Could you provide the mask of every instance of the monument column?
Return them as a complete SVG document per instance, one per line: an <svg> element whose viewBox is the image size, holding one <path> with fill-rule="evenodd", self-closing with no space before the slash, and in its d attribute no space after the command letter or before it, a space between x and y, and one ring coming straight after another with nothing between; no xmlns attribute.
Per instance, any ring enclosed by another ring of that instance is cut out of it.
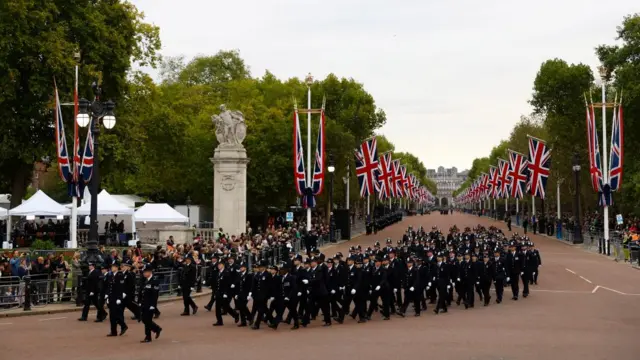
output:
<svg viewBox="0 0 640 360"><path fill-rule="evenodd" d="M212 120L216 128L216 136L219 143L211 160L214 167L213 185L214 189L213 210L214 228L222 228L224 232L230 235L239 235L246 232L246 210L247 178L246 173L249 160L242 142L246 135L246 127L243 114L238 111L229 111L222 105L221 114L212 116Z"/></svg>

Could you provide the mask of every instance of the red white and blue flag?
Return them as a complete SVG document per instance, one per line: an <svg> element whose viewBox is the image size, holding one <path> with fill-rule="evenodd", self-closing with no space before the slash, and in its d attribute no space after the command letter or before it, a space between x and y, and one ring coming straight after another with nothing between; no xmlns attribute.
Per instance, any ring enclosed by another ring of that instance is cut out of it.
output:
<svg viewBox="0 0 640 360"><path fill-rule="evenodd" d="M481 178L481 191L480 195L483 200L489 197L489 175L485 173L482 173Z"/></svg>
<svg viewBox="0 0 640 360"><path fill-rule="evenodd" d="M393 187L392 185L393 195L396 198L400 198L404 197L403 178L403 174L402 176L400 161L398 160L392 160L392 168L393 172L392 179Z"/></svg>
<svg viewBox="0 0 640 360"><path fill-rule="evenodd" d="M405 166L404 165L400 165L401 180L401 184L403 197L408 198L409 198L409 194L410 192L408 188L409 186L409 178L407 175L407 171Z"/></svg>
<svg viewBox="0 0 640 360"><path fill-rule="evenodd" d="M378 173L378 180L377 184L378 196L380 200L386 199L392 196L392 188L393 184L392 179L393 175L392 168L392 164L391 153L387 152L382 155L379 160Z"/></svg>
<svg viewBox="0 0 640 360"><path fill-rule="evenodd" d="M531 195L544 199L547 180L550 173L551 157L551 149L547 147L545 141L529 136L529 164L528 166L529 172L527 188Z"/></svg>
<svg viewBox="0 0 640 360"><path fill-rule="evenodd" d="M55 101L54 118L56 138L57 159L59 174L63 182L70 183L72 179L72 170L67 149L67 146L61 105L57 87L54 79L54 91Z"/></svg>
<svg viewBox="0 0 640 360"><path fill-rule="evenodd" d="M601 193L603 188L603 177L600 150L596 126L594 109L592 104L587 105L585 99L588 143L589 148L588 149L590 167L589 171L591 179L591 183L593 188L596 192Z"/></svg>
<svg viewBox="0 0 640 360"><path fill-rule="evenodd" d="M623 130L623 111L621 103L616 110L614 107L614 112L612 128L611 152L610 157L609 182L611 187L611 191L615 192L620 190L622 185L623 163L623 145L624 141Z"/></svg>
<svg viewBox="0 0 640 360"><path fill-rule="evenodd" d="M410 174L407 178L407 197L409 200L413 200L416 196L416 188L417 180L415 176L416 175Z"/></svg>
<svg viewBox="0 0 640 360"><path fill-rule="evenodd" d="M320 114L319 125L319 129L316 148L312 188L313 188L313 196L319 196L322 192L324 186L325 164L325 119L324 108Z"/></svg>
<svg viewBox="0 0 640 360"><path fill-rule="evenodd" d="M306 188L306 175L304 161L304 156L302 144L301 133L299 119L299 114L296 108L294 114L294 165L294 175L296 191L299 196L304 196L304 192Z"/></svg>
<svg viewBox="0 0 640 360"><path fill-rule="evenodd" d="M528 162L524 155L511 150L509 150L509 166L508 177L510 184L510 194L511 198L521 199L523 198L526 187L528 176L527 177L529 163Z"/></svg>
<svg viewBox="0 0 640 360"><path fill-rule="evenodd" d="M494 199L498 198L499 191L498 187L500 186L498 185L499 179L499 172L497 167L491 166L490 165L489 184L488 182L489 187L488 191L489 195L489 197Z"/></svg>
<svg viewBox="0 0 640 360"><path fill-rule="evenodd" d="M355 154L356 173L360 189L360 197L366 197L376 192L376 188L378 169L379 164L377 150L377 142L375 137L373 137L364 141L360 146L360 148L355 150L354 156Z"/></svg>
<svg viewBox="0 0 640 360"><path fill-rule="evenodd" d="M510 197L511 185L511 179L508 175L509 171L509 162L503 159L498 158L498 179L497 198L503 198L507 199Z"/></svg>

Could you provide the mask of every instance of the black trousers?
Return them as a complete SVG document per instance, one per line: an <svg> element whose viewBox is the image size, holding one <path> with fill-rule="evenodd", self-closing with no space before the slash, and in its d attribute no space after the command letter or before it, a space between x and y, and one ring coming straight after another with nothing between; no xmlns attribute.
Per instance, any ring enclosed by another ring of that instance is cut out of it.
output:
<svg viewBox="0 0 640 360"><path fill-rule="evenodd" d="M447 306L448 290L448 284L444 283L445 284L437 284L438 297L437 298L437 309L443 310L447 310Z"/></svg>
<svg viewBox="0 0 640 360"><path fill-rule="evenodd" d="M306 310L301 323L305 325L310 323L310 315L314 313L314 309L318 309L322 311L325 324L326 323L331 323L331 319L329 305L329 300L328 296L314 296L309 298L307 302L307 310Z"/></svg>
<svg viewBox="0 0 640 360"><path fill-rule="evenodd" d="M368 317L371 317L374 311L378 306L378 300L382 298L382 317L390 317L390 303L391 297L382 290L379 291L373 291L371 295L370 300L369 308L367 313Z"/></svg>
<svg viewBox="0 0 640 360"><path fill-rule="evenodd" d="M535 267L531 275L531 284L537 284L537 281L539 273L539 267Z"/></svg>
<svg viewBox="0 0 640 360"><path fill-rule="evenodd" d="M221 295L216 298L215 304L215 312L216 320L218 324L223 324L222 313L223 311L235 318L239 315L230 306L230 298L225 298Z"/></svg>
<svg viewBox="0 0 640 360"><path fill-rule="evenodd" d="M342 302L342 298L341 291L339 290L335 290L335 294L329 294L329 304L330 312L331 316L338 318L343 318L342 313L342 308L341 304Z"/></svg>
<svg viewBox="0 0 640 360"><path fill-rule="evenodd" d="M248 302L245 295L243 298L240 297L244 295L242 295L238 295L238 297L235 301L235 310L239 313L240 317L241 324L246 324L248 320L251 320L251 314L248 308Z"/></svg>
<svg viewBox="0 0 640 360"><path fill-rule="evenodd" d="M421 311L420 296L419 292L414 287L414 291L411 291L408 289L405 290L404 299L404 301L401 306L400 311L401 313L405 313L410 303L413 303L415 313L419 315Z"/></svg>
<svg viewBox="0 0 640 360"><path fill-rule="evenodd" d="M81 319L87 319L88 315L91 305L94 305L97 311L97 319L102 319L106 318L107 314L103 307L100 303L97 296L94 294L93 296L87 295L84 301L84 306L82 312Z"/></svg>
<svg viewBox="0 0 640 360"><path fill-rule="evenodd" d="M127 297L123 300L126 308L130 310L133 314L136 317L140 316L140 309L138 305L133 301L133 297L127 294Z"/></svg>
<svg viewBox="0 0 640 360"><path fill-rule="evenodd" d="M127 327L124 320L124 309L123 305L117 305L116 301L109 301L109 312L110 324L111 334L117 334L117 326L120 325L121 329Z"/></svg>
<svg viewBox="0 0 640 360"><path fill-rule="evenodd" d="M457 296L457 302L465 299L466 297L465 291L464 288L464 284L461 280L460 282L456 281L454 286Z"/></svg>
<svg viewBox="0 0 640 360"><path fill-rule="evenodd" d="M510 281L513 297L517 298L519 295L519 279L520 275L521 274L517 273L510 277Z"/></svg>
<svg viewBox="0 0 640 360"><path fill-rule="evenodd" d="M276 320L276 324L282 321L283 317L285 307L288 311L287 318L293 320L294 325L297 326L299 325L299 318L297 310L298 303L296 299L291 299L288 301L284 301L283 306L280 312L277 312Z"/></svg>
<svg viewBox="0 0 640 360"><path fill-rule="evenodd" d="M469 306L474 306L475 300L475 295L474 291L475 287L475 283L471 280L467 280L465 283L465 304Z"/></svg>
<svg viewBox="0 0 640 360"><path fill-rule="evenodd" d="M504 280L502 279L496 279L494 285L495 283L495 288L496 292L497 300L502 301L504 290Z"/></svg>
<svg viewBox="0 0 640 360"><path fill-rule="evenodd" d="M182 293L184 308L184 313L188 313L190 312L189 308L195 309L196 305L190 295L191 293L191 288L188 286L184 287L180 287L182 288Z"/></svg>
<svg viewBox="0 0 640 360"><path fill-rule="evenodd" d="M214 303L216 300L216 293L215 289L212 288L212 291L209 302L208 303L205 307L210 309L213 308Z"/></svg>
<svg viewBox="0 0 640 360"><path fill-rule="evenodd" d="M491 298L490 293L491 284L491 280L486 280L488 281L481 281L481 287L484 300L484 304L488 304Z"/></svg>
<svg viewBox="0 0 640 360"><path fill-rule="evenodd" d="M144 325L145 337L146 339L151 340L151 332L159 333L160 327L153 321L153 317L155 313L155 309L153 310L146 309L142 310L141 319Z"/></svg>
<svg viewBox="0 0 640 360"><path fill-rule="evenodd" d="M264 319L264 315L268 312L267 303L267 298L263 299L254 299L251 314L251 319L255 319L254 322L254 326L259 328L260 324Z"/></svg>
<svg viewBox="0 0 640 360"><path fill-rule="evenodd" d="M526 270L522 273L521 277L523 284L523 296L528 296L529 292L529 282L531 278L531 274L527 271Z"/></svg>

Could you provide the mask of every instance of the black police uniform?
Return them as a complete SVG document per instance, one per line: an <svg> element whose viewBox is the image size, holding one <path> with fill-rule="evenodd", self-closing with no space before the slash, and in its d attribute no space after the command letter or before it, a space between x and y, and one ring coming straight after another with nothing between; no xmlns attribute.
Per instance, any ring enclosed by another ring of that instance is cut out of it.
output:
<svg viewBox="0 0 640 360"><path fill-rule="evenodd" d="M110 332L108 336L117 336L117 326L120 325L121 331L120 335L124 334L128 328L124 319L124 305L123 301L124 287L124 275L119 270L115 273L109 273L107 277L107 298L109 310L110 326Z"/></svg>
<svg viewBox="0 0 640 360"><path fill-rule="evenodd" d="M421 298L420 295L420 289L421 283L419 270L415 266L411 265L405 272L402 283L402 287L404 291L405 298L400 310L400 313L403 317L408 307L409 303L413 302L414 309L416 316L420 315L421 308L420 303Z"/></svg>
<svg viewBox="0 0 640 360"><path fill-rule="evenodd" d="M267 304L270 291L272 278L271 274L265 270L257 273L253 277L253 283L251 293L252 298L253 296L253 305L251 315L251 319L255 319L252 329L259 329L260 325L263 320L264 314L268 311Z"/></svg>
<svg viewBox="0 0 640 360"><path fill-rule="evenodd" d="M102 308L100 299L101 295L101 291L100 291L102 279L100 277L100 270L93 268L95 269L90 271L84 284L84 293L85 291L84 305L81 316L79 320L83 322L87 320L89 310L91 305L94 305L97 311L97 320L101 321L102 319L106 318L107 314L103 307ZM102 299L104 299L104 295L102 295Z"/></svg>
<svg viewBox="0 0 640 360"><path fill-rule="evenodd" d="M252 323L251 314L248 308L248 297L251 290L252 285L253 281L253 274L248 273L245 268L245 271L238 274L237 278L236 287L236 291L234 296L236 309L240 316L240 322L239 326L246 326L247 322Z"/></svg>
<svg viewBox="0 0 640 360"><path fill-rule="evenodd" d="M193 314L196 315L198 307L190 296L191 292L191 288L195 285L196 279L196 266L192 263L188 264L184 263L181 270L180 277L180 281L179 281L183 299L184 310L181 315L186 316L190 315L190 307L193 311Z"/></svg>
<svg viewBox="0 0 640 360"><path fill-rule="evenodd" d="M154 276L147 278L143 277L141 284L140 310L141 314L141 320L144 324L145 332L145 338L142 342L151 342L151 334L153 331L156 335L156 339L159 337L162 330L153 320L157 306L158 297L160 288L158 279ZM145 268L145 270L150 269L150 268Z"/></svg>
<svg viewBox="0 0 640 360"><path fill-rule="evenodd" d="M224 269L218 272L218 278L216 282L216 287L215 292L216 296L215 303L215 308L216 322L213 326L219 326L223 325L222 313L223 311L231 315L234 319L236 323L239 321L239 316L237 312L229 306L232 296L233 290L231 286L235 286L232 273L228 269Z"/></svg>

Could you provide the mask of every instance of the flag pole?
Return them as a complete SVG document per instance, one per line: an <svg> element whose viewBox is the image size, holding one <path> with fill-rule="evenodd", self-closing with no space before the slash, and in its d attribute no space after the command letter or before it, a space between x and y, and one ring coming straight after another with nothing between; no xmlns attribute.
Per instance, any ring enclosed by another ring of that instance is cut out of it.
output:
<svg viewBox="0 0 640 360"><path fill-rule="evenodd" d="M346 210L349 210L350 206L349 202L350 198L350 168L349 164L347 164L346 181L346 195L345 193L346 201L345 206Z"/></svg>
<svg viewBox="0 0 640 360"><path fill-rule="evenodd" d="M311 163L311 99L311 86L313 79L310 73L307 77L308 93L308 100L307 127L307 150L308 148L307 157L307 170L308 174L307 179L307 186L312 188L313 184L313 171ZM311 223L312 219L311 208L309 205L307 208L307 225L306 227L307 231L311 231Z"/></svg>
<svg viewBox="0 0 640 360"><path fill-rule="evenodd" d="M78 65L75 65L75 72L74 95L74 114L73 118L74 130L72 166L75 181L73 182L72 199L70 226L70 234L69 243L67 244L68 248L78 248L77 239L77 227L78 217L77 210L78 196L77 191L79 191L79 187L76 181L80 181L78 171L77 164L75 160L77 155L78 157L76 145L78 134L78 126L76 117L78 112Z"/></svg>
<svg viewBox="0 0 640 360"><path fill-rule="evenodd" d="M602 162L603 166L602 168L603 186L609 185L609 167L607 153L607 138L606 125L607 121L606 116L606 89L607 79L606 81L607 70L603 65L599 69L602 82L602 148ZM609 240L609 210L607 202L605 200L603 210L604 236L605 245L606 244L608 250Z"/></svg>

